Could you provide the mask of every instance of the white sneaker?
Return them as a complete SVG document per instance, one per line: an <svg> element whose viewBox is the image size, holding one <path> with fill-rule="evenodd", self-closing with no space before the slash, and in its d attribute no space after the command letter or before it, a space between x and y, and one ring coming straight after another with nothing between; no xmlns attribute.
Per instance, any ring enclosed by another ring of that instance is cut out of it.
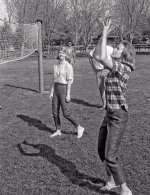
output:
<svg viewBox="0 0 150 195"><path fill-rule="evenodd" d="M130 189L129 190L128 195L132 195L132 193Z"/></svg>
<svg viewBox="0 0 150 195"><path fill-rule="evenodd" d="M84 130L84 128L79 125L77 129L77 138L81 138L83 134Z"/></svg>
<svg viewBox="0 0 150 195"><path fill-rule="evenodd" d="M61 130L58 130L51 135L50 136L51 138L56 136L61 135Z"/></svg>
<svg viewBox="0 0 150 195"><path fill-rule="evenodd" d="M106 185L105 185L101 188L99 189L102 190L111 190L111 189L119 187L120 186L116 186L115 183L113 183L107 182Z"/></svg>
<svg viewBox="0 0 150 195"><path fill-rule="evenodd" d="M121 192L121 195L132 195L132 193L130 189L127 191Z"/></svg>

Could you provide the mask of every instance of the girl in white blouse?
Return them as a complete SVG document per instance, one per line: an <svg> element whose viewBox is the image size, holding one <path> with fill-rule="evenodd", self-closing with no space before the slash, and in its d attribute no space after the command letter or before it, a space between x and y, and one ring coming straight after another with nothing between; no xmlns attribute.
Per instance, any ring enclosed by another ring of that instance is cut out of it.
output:
<svg viewBox="0 0 150 195"><path fill-rule="evenodd" d="M56 136L61 135L61 130L60 111L60 107L61 107L63 115L63 116L71 122L77 130L77 138L81 138L83 134L84 130L84 128L80 126L76 120L70 115L69 108L69 103L71 100L70 94L71 90L71 86L73 82L73 68L71 64L66 60L67 58L66 52L67 52L66 48L64 47L62 47L59 52L58 57L59 63L55 65L54 66L54 78L53 83L50 94L49 98L52 100L52 111L56 129L56 133L55 131L51 136L51 137L55 137Z"/></svg>

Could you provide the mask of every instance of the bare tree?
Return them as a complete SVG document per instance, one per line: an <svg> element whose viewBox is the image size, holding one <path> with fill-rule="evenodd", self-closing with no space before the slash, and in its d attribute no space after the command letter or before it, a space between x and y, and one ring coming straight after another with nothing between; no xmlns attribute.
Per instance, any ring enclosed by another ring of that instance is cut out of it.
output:
<svg viewBox="0 0 150 195"><path fill-rule="evenodd" d="M9 14L9 18L12 18L12 16L16 16L12 19L16 18L16 21L20 23L32 23L36 21L36 19L41 19L43 22L43 37L47 39L48 43L50 43L53 35L55 34L59 25L61 18L62 20L61 16L63 12L63 6L64 8L63 0L5 0L6 5L8 14Z"/></svg>
<svg viewBox="0 0 150 195"><path fill-rule="evenodd" d="M26 11L27 9L27 5L29 1L30 0L5 0L6 7L7 11L8 17L9 22L15 21L16 22L25 22Z"/></svg>
<svg viewBox="0 0 150 195"><path fill-rule="evenodd" d="M35 22L37 17L38 17L38 13L41 11L40 9L42 1L43 0L4 0L6 6L8 18L8 21L11 22L29 23Z"/></svg>
<svg viewBox="0 0 150 195"><path fill-rule="evenodd" d="M44 2L43 0L42 17L44 29L44 36L47 40L47 44L50 44L53 37L53 36L57 34L57 29L59 28L60 22L61 20L62 22L63 11L64 5L63 0L45 0Z"/></svg>
<svg viewBox="0 0 150 195"><path fill-rule="evenodd" d="M104 0L68 0L67 2L66 9L66 13L67 17L66 18L66 22L70 31L70 36L71 36L73 40L75 45L79 43L79 41L87 48L91 41L93 37L94 37L100 34L100 29L97 22L98 18L100 18L104 19L105 13L106 11L111 9L112 5L112 1Z"/></svg>
<svg viewBox="0 0 150 195"><path fill-rule="evenodd" d="M5 6L6 4L6 10L8 11L6 11L9 23L13 21L16 21L17 14L17 10L15 4L16 0L4 0Z"/></svg>
<svg viewBox="0 0 150 195"><path fill-rule="evenodd" d="M128 38L131 42L134 36L141 33L142 34L143 29L147 28L148 23L146 17L150 3L150 0L4 0L6 5L8 17L9 22L14 21L26 23L32 23L36 21L36 19L40 19L43 21L42 28L43 36L45 41L50 45L53 39L71 39L74 43L76 45L80 43L84 45L86 49L93 38L101 34L101 26L97 24L97 19L100 18L104 19L105 17L110 16L112 17L113 23L116 27L114 33L119 35L121 39Z"/></svg>
<svg viewBox="0 0 150 195"><path fill-rule="evenodd" d="M148 0L118 0L120 1L116 1L115 10L115 14L119 20L120 25L119 26L120 31L122 38L127 38L132 42L135 35L138 30L139 33L142 29L140 25L145 23L144 19L148 12L149 4L150 6L150 1Z"/></svg>

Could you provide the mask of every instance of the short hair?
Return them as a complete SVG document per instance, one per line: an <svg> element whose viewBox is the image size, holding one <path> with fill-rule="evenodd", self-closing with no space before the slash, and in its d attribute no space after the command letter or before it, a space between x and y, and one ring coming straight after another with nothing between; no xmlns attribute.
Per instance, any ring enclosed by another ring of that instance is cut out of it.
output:
<svg viewBox="0 0 150 195"><path fill-rule="evenodd" d="M62 45L58 51L58 55L60 51L61 53L61 51L65 53L66 55L66 62L67 60L70 64L70 59L67 54L67 48L63 46ZM55 58L58 60L60 60L59 55Z"/></svg>
<svg viewBox="0 0 150 195"><path fill-rule="evenodd" d="M135 56L136 54L134 46L129 42L125 40L120 43L124 45L124 49L122 53L122 60L130 63L135 64Z"/></svg>

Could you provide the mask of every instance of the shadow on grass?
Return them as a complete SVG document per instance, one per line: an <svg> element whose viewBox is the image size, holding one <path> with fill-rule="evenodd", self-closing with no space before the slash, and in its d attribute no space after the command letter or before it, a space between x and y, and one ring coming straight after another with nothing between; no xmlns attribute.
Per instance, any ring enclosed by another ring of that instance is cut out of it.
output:
<svg viewBox="0 0 150 195"><path fill-rule="evenodd" d="M48 132L53 133L55 132L55 128L51 126L49 127L48 127L44 124L43 124L41 120L34 118L28 117L30 116L22 115L17 115L17 117L28 123L29 126L33 126L39 129L39 130ZM68 131L69 132L64 131L60 131L64 134L76 134L74 135L78 134L76 132L72 132Z"/></svg>
<svg viewBox="0 0 150 195"><path fill-rule="evenodd" d="M101 193L101 194L114 195L118 195L117 193L110 191L101 191L100 188L104 185L105 181L99 178L95 178L87 175L82 172L78 171L75 165L71 162L60 156L56 154L54 149L51 147L44 144L32 144L25 141L23 141L23 144L29 146L34 147L32 148L37 149L40 151L37 153L28 153L24 151L20 143L19 145L18 143L17 147L22 155L29 156L39 156L45 158L50 162L59 168L60 172L66 176L72 184L79 185L77 186L89 188L90 190Z"/></svg>
<svg viewBox="0 0 150 195"><path fill-rule="evenodd" d="M5 84L4 87L10 87L15 88L22 89L35 92L38 93L39 93L39 91L29 88L22 87L20 86L16 86L8 84Z"/></svg>
<svg viewBox="0 0 150 195"><path fill-rule="evenodd" d="M43 125L42 121L35 118L32 118L28 116L24 115L17 115L17 117L28 123L29 126L33 126L39 129L40 130L50 132L52 133L56 130L52 127L47 127L44 123Z"/></svg>
<svg viewBox="0 0 150 195"><path fill-rule="evenodd" d="M78 104L80 104L81 106L81 104L85 106L91 107L102 108L103 106L96 104L92 104L87 102L83 100L77 99L72 98L71 101L72 102Z"/></svg>

